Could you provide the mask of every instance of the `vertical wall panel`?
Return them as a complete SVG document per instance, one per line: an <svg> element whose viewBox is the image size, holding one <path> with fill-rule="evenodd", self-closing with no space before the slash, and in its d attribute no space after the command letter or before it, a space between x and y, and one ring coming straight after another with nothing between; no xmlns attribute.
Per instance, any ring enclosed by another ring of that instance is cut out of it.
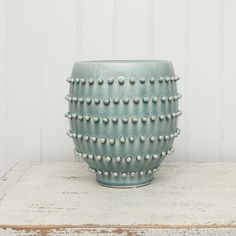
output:
<svg viewBox="0 0 236 236"><path fill-rule="evenodd" d="M71 140L66 136L69 126L68 120L64 116L65 112L68 110L67 103L64 98L69 90L69 85L65 82L67 77L70 75L75 58L76 52L75 40L76 41L76 1L60 0L53 0L51 1L42 1L42 39L42 71L41 94L42 111L41 138L41 160L72 160L73 154L73 146Z"/></svg>
<svg viewBox="0 0 236 236"><path fill-rule="evenodd" d="M235 121L236 107L235 102L236 98L236 94L235 90L236 86L235 67L236 43L236 32L235 21L236 1L232 0L225 0L222 6L222 31L223 35L222 40L222 59L223 66L222 70L223 92L221 97L222 101L222 109L221 113L223 117L221 126L223 130L223 136L221 136L223 149L222 152L222 156L224 161L236 161L236 154L235 135L236 125Z"/></svg>
<svg viewBox="0 0 236 236"><path fill-rule="evenodd" d="M14 165L17 161L38 160L72 160L73 152L73 145L70 139L65 134L69 126L64 114L67 110L67 104L63 97L68 93L69 86L65 81L66 77L71 73L72 65L75 60L132 59L167 59L173 62L176 73L183 78L178 84L180 93L184 95L180 102L180 107L183 111L184 115L180 117L179 123L182 133L175 142L175 153L168 159L175 161L235 161L234 133L235 127L234 116L236 109L233 104L235 100L234 82L234 56L236 52L236 45L235 15L236 5L234 0L119 0L53 0L49 1L41 0L0 0L0 106L1 110L0 123L0 175Z"/></svg>
<svg viewBox="0 0 236 236"><path fill-rule="evenodd" d="M188 152L190 161L219 161L219 113L220 75L219 77L220 59L219 51L220 33L219 21L220 17L220 0L198 0L200 1L190 0L190 23L189 27L190 31L190 61L189 63L190 69L188 107L189 112L188 116L189 132L189 148Z"/></svg>
<svg viewBox="0 0 236 236"><path fill-rule="evenodd" d="M115 3L116 14L115 17L115 30L114 55L116 59L148 59L149 53L149 1L145 0L116 0Z"/></svg>
<svg viewBox="0 0 236 236"><path fill-rule="evenodd" d="M8 151L9 155L7 161L8 164L16 161L39 160L40 146L40 88L40 40L41 36L40 27L40 1L38 0L33 1L29 0L24 0L20 1L14 0L8 0L9 9L8 13L9 25L9 43L8 78L9 97L8 108L9 113L8 114Z"/></svg>
<svg viewBox="0 0 236 236"><path fill-rule="evenodd" d="M154 59L160 59L170 60L174 64L175 72L178 75L183 79L178 82L178 89L180 93L184 95L184 99L187 99L184 87L184 83L188 80L186 72L187 70L187 65L186 50L188 50L188 43L186 37L186 6L186 1L184 0L175 1L171 0L156 0L154 3L155 12L154 10L154 43L153 47L154 53ZM185 138L187 135L187 131L185 128L186 117L185 114L185 109L183 99L181 99L179 105L180 109L184 111L184 116L179 117L179 127L181 127L181 134L176 140L174 145L175 147L175 151L173 155L172 154L168 160L166 157L166 160L180 161L187 160L185 153L186 145Z"/></svg>
<svg viewBox="0 0 236 236"><path fill-rule="evenodd" d="M82 22L79 22L78 27L81 27L80 32L81 34L79 40L81 45L80 52L78 55L79 60L97 60L112 59L112 53L113 31L113 0L101 0L97 1L91 0L81 0L80 4L81 8L79 12L81 13L81 17L78 19Z"/></svg>
<svg viewBox="0 0 236 236"><path fill-rule="evenodd" d="M0 170L0 177L7 169L6 165L7 153L7 1L5 0L0 0L0 79L0 110L1 108L0 117Z"/></svg>

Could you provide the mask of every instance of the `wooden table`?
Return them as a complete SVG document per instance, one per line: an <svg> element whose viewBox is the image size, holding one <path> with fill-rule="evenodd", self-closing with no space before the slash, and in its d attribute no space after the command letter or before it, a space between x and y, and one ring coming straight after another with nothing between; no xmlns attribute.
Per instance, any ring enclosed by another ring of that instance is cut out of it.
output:
<svg viewBox="0 0 236 236"><path fill-rule="evenodd" d="M19 163L0 179L0 235L98 235L151 235L171 236L176 235L205 235L236 236L236 163L164 163L159 172L155 175L155 179L152 184L145 187L129 189L117 189L102 187L95 182L95 176L87 170L87 165L80 162L62 162L40 163Z"/></svg>

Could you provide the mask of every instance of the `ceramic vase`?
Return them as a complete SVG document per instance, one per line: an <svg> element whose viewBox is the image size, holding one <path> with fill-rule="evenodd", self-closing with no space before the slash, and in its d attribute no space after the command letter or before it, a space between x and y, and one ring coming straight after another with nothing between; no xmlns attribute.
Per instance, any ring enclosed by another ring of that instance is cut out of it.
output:
<svg viewBox="0 0 236 236"><path fill-rule="evenodd" d="M156 61L96 61L78 62L74 64L71 76L67 80L70 85L69 95L65 96L69 103L69 111L65 116L69 118L70 128L67 135L72 138L75 146L76 154L87 162L90 170L95 173L97 182L105 186L116 187L125 187L142 186L150 183L153 179L153 174L158 168L165 157L173 152L173 143L175 138L179 135L180 131L177 127L178 116L182 114L178 107L178 100L182 97L177 91L177 82L180 78L175 75L172 63L169 61Z"/></svg>

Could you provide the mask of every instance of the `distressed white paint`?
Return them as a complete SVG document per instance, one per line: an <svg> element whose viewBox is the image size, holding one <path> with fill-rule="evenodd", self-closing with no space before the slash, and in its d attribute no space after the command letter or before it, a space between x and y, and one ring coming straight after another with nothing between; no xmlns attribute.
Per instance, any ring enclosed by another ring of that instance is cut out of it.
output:
<svg viewBox="0 0 236 236"><path fill-rule="evenodd" d="M32 236L30 235L39 236L44 235L51 236L55 235L56 236L65 236L69 235L78 236L125 236L129 235L152 236L177 236L190 235L213 236L235 236L236 230L235 228L231 229L225 228L212 228L208 229L202 228L179 229L173 228L164 229L158 228L136 228L131 227L125 228L120 229L115 227L111 227L107 228L101 227L97 229L87 227L81 227L83 228L77 227L74 228L70 227L61 229L50 228L42 229L39 227L28 227L31 229L24 229L20 230L18 229L14 229L0 230L0 236L15 236L20 234L22 236Z"/></svg>
<svg viewBox="0 0 236 236"><path fill-rule="evenodd" d="M114 59L169 59L173 61L176 73L182 76L183 80L179 82L179 90L184 96L181 102L181 107L184 113L179 124L182 130L182 136L175 142L176 152L171 159L181 161L235 161L234 129L235 104L234 56L236 51L235 40L236 34L234 24L236 6L234 0L182 0L178 1L172 0L68 0L37 1L23 0L0 0L1 7L0 36L0 60L1 64L0 97L1 110L0 123L1 128L0 139L0 174L5 172L19 160L71 160L73 146L71 141L65 135L69 123L63 116L68 107L63 98L68 91L68 84L64 81L71 71L74 60Z"/></svg>
<svg viewBox="0 0 236 236"><path fill-rule="evenodd" d="M63 233L64 226L68 230L73 227L80 232L86 231L95 233L103 229L115 233L122 232L122 228L132 232L146 231L151 234L157 232L167 235L182 235L183 231L196 233L192 235L234 235L236 228L236 191L235 174L236 163L165 163L157 173L152 184L141 188L125 189L117 189L102 187L95 182L95 175L88 172L86 163L58 162L45 163L29 163L18 165L0 181L0 228L6 227L16 231L21 227L30 229L59 230Z"/></svg>

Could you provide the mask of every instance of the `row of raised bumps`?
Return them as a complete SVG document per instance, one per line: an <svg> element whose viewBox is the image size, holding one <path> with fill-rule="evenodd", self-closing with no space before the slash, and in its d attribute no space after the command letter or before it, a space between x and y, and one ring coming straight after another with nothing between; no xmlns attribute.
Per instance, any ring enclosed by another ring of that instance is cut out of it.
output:
<svg viewBox="0 0 236 236"><path fill-rule="evenodd" d="M158 159L163 159L166 155L170 155L172 154L174 150L172 146L167 152L163 152L159 154L155 154L151 155L148 154L143 156L139 155L135 157L127 156L129 157L123 157L117 156L113 158L109 156L104 157L100 155L96 155L83 153L78 152L75 148L75 153L77 157L81 158L81 157L86 160L87 159L91 161L99 161L111 162L111 160L113 160L118 163L125 162L129 163L133 160L137 161L138 162L142 160L146 161L150 161L155 160L155 164ZM133 177L137 174L141 176L145 174L145 173L150 174L156 172L157 168L157 167L148 170L132 171L124 171L120 172L116 171L108 171L100 170L93 168L89 166L89 170L100 175L106 175L104 176L113 175L114 177L118 177L119 175L123 177L131 176ZM160 162L159 161L157 165L158 167Z"/></svg>
<svg viewBox="0 0 236 236"><path fill-rule="evenodd" d="M120 85L122 85L125 83L126 79L124 76L120 76L116 78L111 77L107 79L101 78L96 79L96 80L92 78L75 78L69 77L67 78L67 82L74 84L83 84L83 85L87 83L90 85L92 85L96 82L101 85L102 84L103 84L105 80L107 83L111 85L112 84L117 80ZM164 81L168 83L168 82L172 82L177 81L181 78L178 76L168 77L170 76L164 77L160 77L156 78L152 76L152 77L147 78L143 77L137 78L133 77L127 78L130 84L136 84L134 83L139 82L142 84L146 84L144 83L149 82L152 84L156 82L154 81L157 81L161 83Z"/></svg>
<svg viewBox="0 0 236 236"><path fill-rule="evenodd" d="M113 171L115 172L107 171L103 171L97 170L93 168L89 167L89 169L92 173L96 173L98 175L102 175L106 176L113 175L111 176L116 177L120 176L124 178L129 176L134 177L137 175L143 176L143 175L147 173L148 174L152 174L156 172L158 167L152 168L154 169L146 170L139 171L135 172L137 171L127 172L121 172Z"/></svg>
<svg viewBox="0 0 236 236"><path fill-rule="evenodd" d="M111 103L118 104L121 102L125 103L123 104L127 104L131 101L132 103L132 100L134 104L138 104L140 101L144 103L149 103L147 102L151 101L154 103L155 103L159 100L161 100L163 102L169 101L170 102L175 101L181 98L182 96L181 94L177 94L177 95L167 97L167 96L156 97L158 96L151 97L148 97L146 96L142 98L138 97L130 98L127 97L123 98L117 98L119 97L113 98L107 98L99 99L101 98L79 97L73 96L73 97L68 95L64 98L70 102L74 102L87 103L88 105L92 103L96 104L96 105L100 103L100 102L104 104L104 105L108 105Z"/></svg>
<svg viewBox="0 0 236 236"><path fill-rule="evenodd" d="M162 114L159 116L152 115L148 117L104 117L85 115L79 115L75 113L71 113L69 112L65 113L65 117L66 117L70 119L78 119L81 121L86 120L84 121L89 121L91 120L97 123L100 121L106 124L110 122L115 123L121 122L126 124L127 123L130 121L135 124L136 123L140 122L145 123L149 121L153 122L159 119L161 121L162 121L166 118L168 120L172 118L175 118L183 114L181 110L178 111L170 114L165 114L167 115Z"/></svg>
<svg viewBox="0 0 236 236"><path fill-rule="evenodd" d="M98 137L85 135L79 134L73 133L75 132L68 131L67 135L72 138L74 138L83 140L87 141L92 140L90 141L95 142L99 141L103 144L107 143L107 142L111 144L112 145L116 143L116 142L125 143L126 141L133 142L135 141L135 137L134 136L124 137L126 136L121 136L121 137L117 139L110 137L112 138ZM178 129L173 133L172 133L169 135L160 135L157 137L154 136L146 137L144 135L140 135L138 138L136 137L140 142L144 142L146 140L150 140L150 142L161 141L166 141L170 139L172 139L176 137L180 134L180 129Z"/></svg>
<svg viewBox="0 0 236 236"><path fill-rule="evenodd" d="M113 158L116 162L120 162L123 160L128 163L132 161L132 159L134 159L138 161L145 160L152 160L150 159L156 160L160 158L160 157L164 157L168 154L169 156L174 150L172 146L167 152L164 152L164 151L159 154L156 153L152 155L147 154L143 156L141 155L137 155L137 156L132 158L131 156L125 157L118 156L114 157L108 156L96 155L84 153L78 152L75 148L75 155L80 158L92 160L102 161L103 160L107 162L111 162Z"/></svg>

